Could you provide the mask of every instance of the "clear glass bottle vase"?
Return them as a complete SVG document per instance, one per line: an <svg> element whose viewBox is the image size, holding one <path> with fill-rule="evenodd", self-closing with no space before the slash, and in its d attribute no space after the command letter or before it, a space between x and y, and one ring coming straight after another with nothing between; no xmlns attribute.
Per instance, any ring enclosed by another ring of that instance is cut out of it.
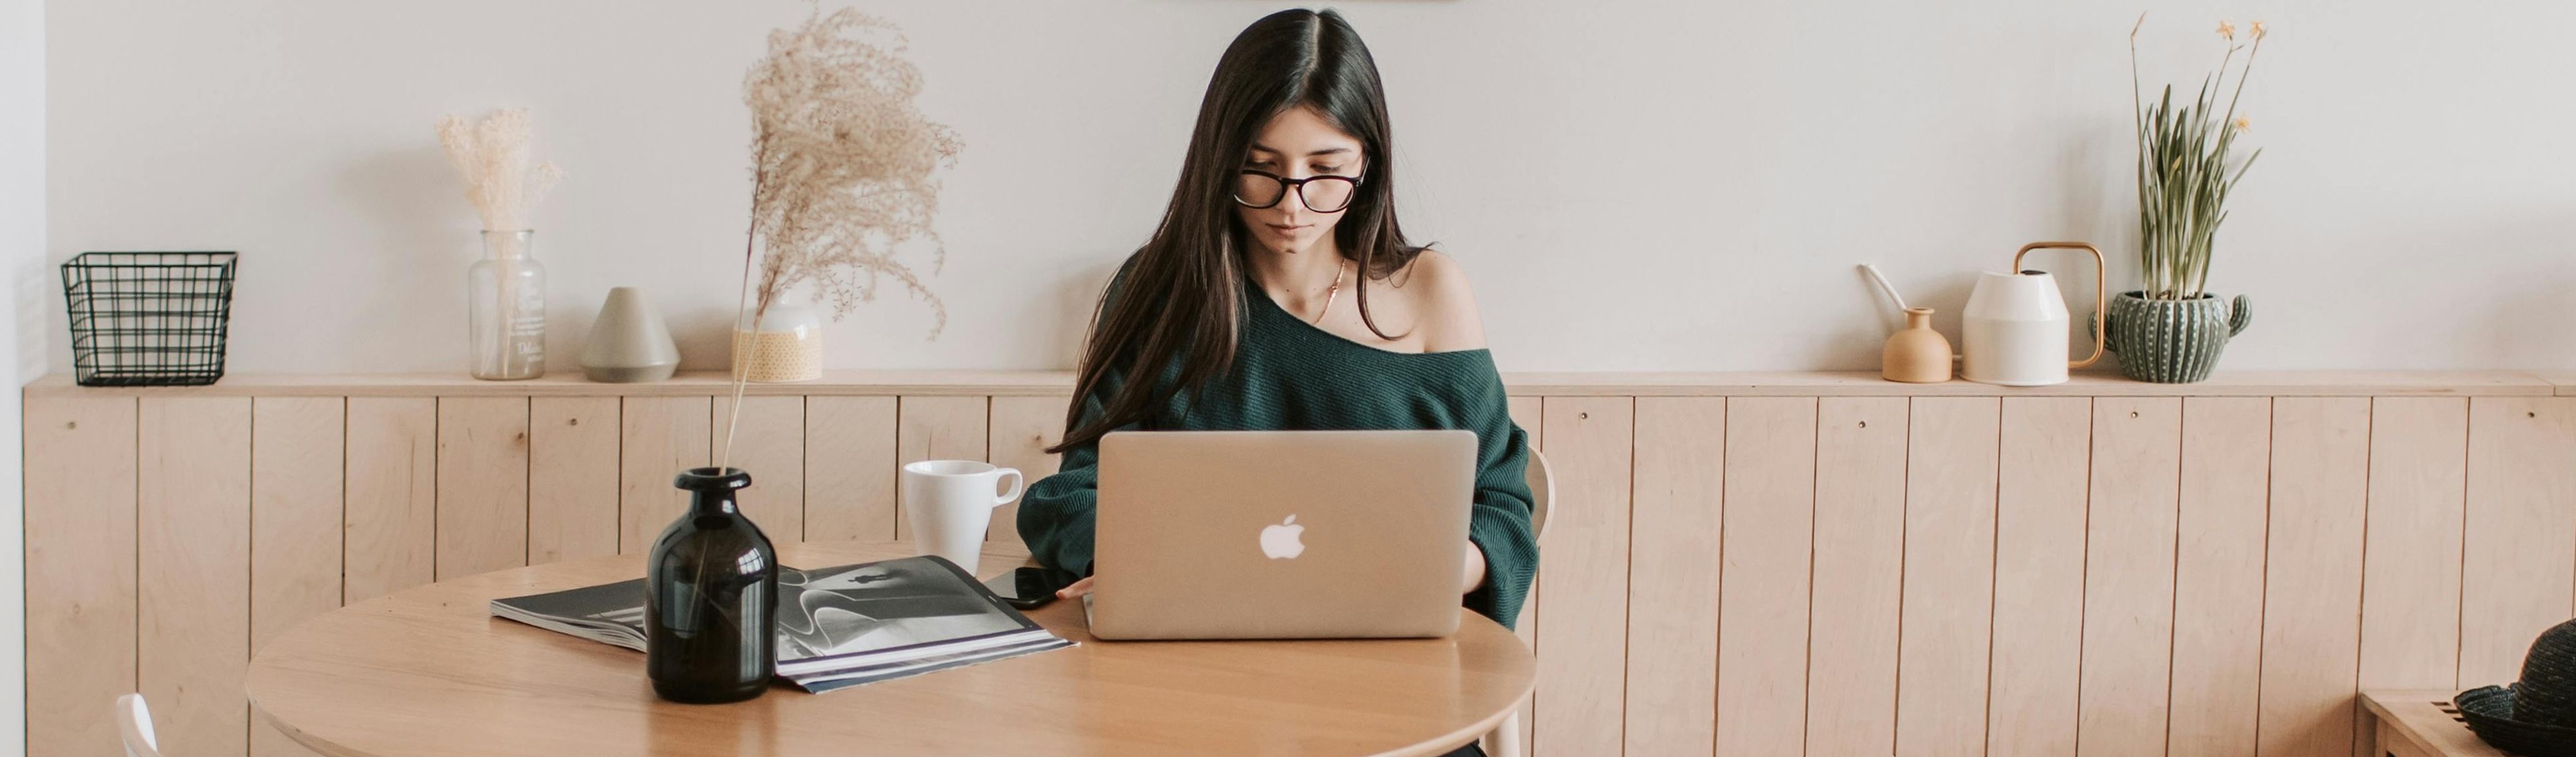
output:
<svg viewBox="0 0 2576 757"><path fill-rule="evenodd" d="M533 379L543 375L545 359L545 278L543 266L533 259L533 230L497 231L482 231L485 256L469 269L469 317L472 375L476 379L497 380Z"/></svg>

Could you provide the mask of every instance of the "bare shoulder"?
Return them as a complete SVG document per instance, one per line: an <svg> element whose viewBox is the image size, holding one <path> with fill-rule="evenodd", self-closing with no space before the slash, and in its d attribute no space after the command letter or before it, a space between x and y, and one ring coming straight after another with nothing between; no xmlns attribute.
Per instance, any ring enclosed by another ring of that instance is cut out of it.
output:
<svg viewBox="0 0 2576 757"><path fill-rule="evenodd" d="M1439 352L1480 349L1486 346L1480 311L1468 277L1463 268L1451 256L1436 250L1424 250L1397 276L1402 289L1408 292L1418 328L1423 329L1425 352Z"/></svg>

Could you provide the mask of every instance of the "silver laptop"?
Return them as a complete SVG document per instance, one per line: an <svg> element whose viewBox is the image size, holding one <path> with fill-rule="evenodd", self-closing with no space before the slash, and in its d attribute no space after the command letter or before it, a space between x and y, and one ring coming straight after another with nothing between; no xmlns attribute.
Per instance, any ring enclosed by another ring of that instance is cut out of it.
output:
<svg viewBox="0 0 2576 757"><path fill-rule="evenodd" d="M1395 431L1118 432L1100 440L1093 593L1087 604L1091 633L1102 639L1181 639L1427 637L1451 634L1459 621L1462 571L1478 444L1473 431Z"/></svg>

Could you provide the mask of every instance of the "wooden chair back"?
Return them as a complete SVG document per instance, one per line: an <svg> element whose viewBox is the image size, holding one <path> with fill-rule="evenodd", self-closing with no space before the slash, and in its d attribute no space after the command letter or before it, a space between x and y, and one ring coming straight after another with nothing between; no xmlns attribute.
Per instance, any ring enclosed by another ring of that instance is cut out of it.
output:
<svg viewBox="0 0 2576 757"><path fill-rule="evenodd" d="M1551 519L1552 509L1555 502L1552 473L1544 453L1532 449L1527 466L1526 478L1532 497L1531 523L1534 536L1543 539ZM1524 757L1526 750L1523 740L1522 714L1516 711L1505 718L1501 725L1481 739L1480 744L1489 757ZM1525 608L1520 623L1528 623L1527 612Z"/></svg>

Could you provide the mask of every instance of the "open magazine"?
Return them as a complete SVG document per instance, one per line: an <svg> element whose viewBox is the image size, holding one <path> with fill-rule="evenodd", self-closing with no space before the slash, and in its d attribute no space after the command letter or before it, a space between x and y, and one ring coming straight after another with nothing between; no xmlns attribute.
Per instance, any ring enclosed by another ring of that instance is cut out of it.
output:
<svg viewBox="0 0 2576 757"><path fill-rule="evenodd" d="M807 691L816 693L1065 647L1073 644L1033 623L948 560L933 555L811 570L780 567L776 654L777 673ZM495 616L582 638L643 651L645 580L633 580L544 594L493 600L489 611Z"/></svg>

